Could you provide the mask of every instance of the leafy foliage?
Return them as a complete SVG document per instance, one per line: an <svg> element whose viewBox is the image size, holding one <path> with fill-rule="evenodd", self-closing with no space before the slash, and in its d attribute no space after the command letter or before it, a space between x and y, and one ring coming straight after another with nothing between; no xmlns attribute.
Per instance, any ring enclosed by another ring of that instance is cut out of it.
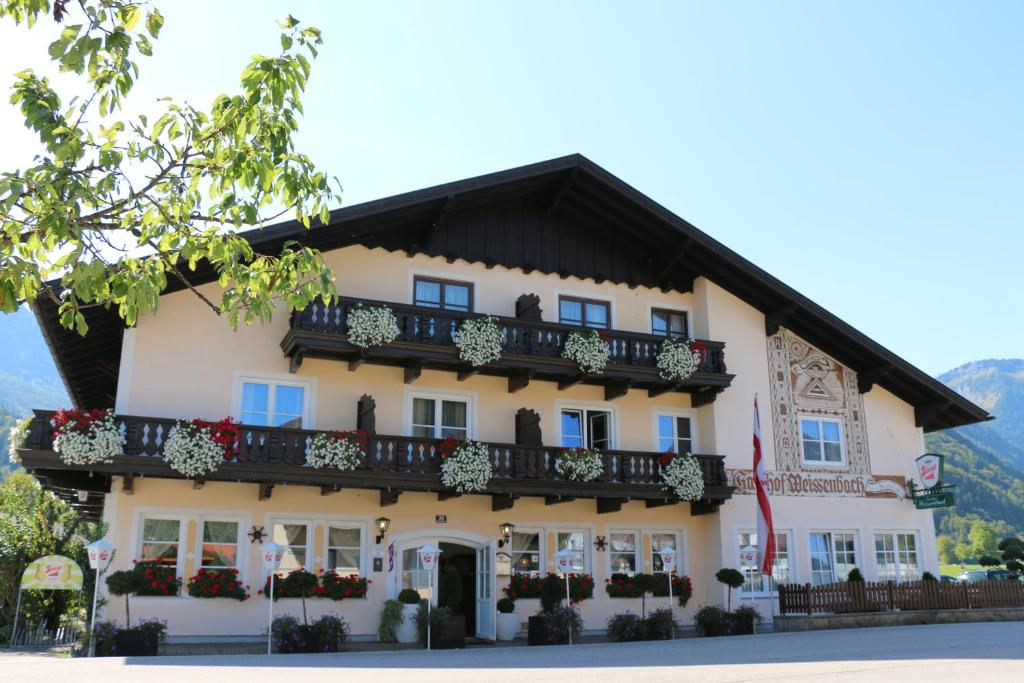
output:
<svg viewBox="0 0 1024 683"><path fill-rule="evenodd" d="M378 638L380 642L396 642L397 638L397 631L403 622L404 618L403 603L398 600L386 600L382 610L378 630Z"/></svg>
<svg viewBox="0 0 1024 683"><path fill-rule="evenodd" d="M334 297L333 278L318 252L290 242L277 255L258 253L234 232L290 213L307 228L315 216L326 224L329 204L338 198L327 177L293 145L303 96L322 35L290 16L282 22L281 49L276 55L256 55L241 73L239 92L217 96L207 108L166 99L155 112L129 117L122 114L146 58L152 55L164 21L158 8L129 0L83 0L79 1L11 0L0 4L0 16L25 27L43 23L55 35L48 54L86 95L79 99L57 91L50 81L28 69L15 75L11 102L19 108L26 127L38 136L39 152L32 166L0 173L0 310L10 313L42 294L58 305L61 325L87 333L84 308L113 305L129 326L154 309L169 280L177 280L233 325L269 320L276 307L301 308L318 296ZM223 289L219 303L193 287L189 274L202 265L211 267Z"/></svg>
<svg viewBox="0 0 1024 683"><path fill-rule="evenodd" d="M43 490L31 476L22 472L14 472L0 480L0 643L8 640L13 622L17 588L23 570L30 562L42 556L54 554L68 556L84 568L89 567L84 545L102 536L106 527L83 521L72 508L49 492ZM62 615L71 610L89 606L88 596L92 594L95 573L85 569L83 591L30 591L23 594L21 612L23 623L45 623L49 629L57 628Z"/></svg>

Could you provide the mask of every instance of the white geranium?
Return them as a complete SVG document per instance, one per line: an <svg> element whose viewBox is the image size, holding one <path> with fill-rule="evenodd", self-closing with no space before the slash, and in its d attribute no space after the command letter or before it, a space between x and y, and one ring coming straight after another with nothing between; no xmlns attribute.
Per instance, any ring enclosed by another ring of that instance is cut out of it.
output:
<svg viewBox="0 0 1024 683"><path fill-rule="evenodd" d="M611 354L611 350L607 342L603 340L597 331L592 330L588 332L573 332L569 334L564 345L562 357L574 361L584 374L600 374L604 372Z"/></svg>
<svg viewBox="0 0 1024 683"><path fill-rule="evenodd" d="M14 463L20 462L20 457L17 451L25 442L29 433L33 419L31 416L17 421L10 431L9 440L9 462Z"/></svg>
<svg viewBox="0 0 1024 683"><path fill-rule="evenodd" d="M171 429L163 448L164 458L171 468L190 478L202 477L216 470L224 460L224 446L213 441L211 428L198 426L194 421L179 421Z"/></svg>
<svg viewBox="0 0 1024 683"><path fill-rule="evenodd" d="M314 468L333 468L347 471L356 469L365 457L366 433L358 430L351 432L317 433L306 450L306 463Z"/></svg>
<svg viewBox="0 0 1024 683"><path fill-rule="evenodd" d="M668 465L661 468L661 478L663 486L683 501L697 501L704 495L704 481L703 472L697 459L687 452L686 454L674 455Z"/></svg>
<svg viewBox="0 0 1024 683"><path fill-rule="evenodd" d="M497 319L492 316L464 320L461 324L455 337L455 342L460 354L460 358L475 367L499 360L501 356L501 332L497 324Z"/></svg>
<svg viewBox="0 0 1024 683"><path fill-rule="evenodd" d="M492 476L492 466L487 445L479 442L466 441L460 444L451 454L444 458L441 468L441 480L444 485L453 488L460 493L476 492L485 490L488 483Z"/></svg>
<svg viewBox="0 0 1024 683"><path fill-rule="evenodd" d="M112 411L108 410L103 411L59 410L54 417L55 430L53 444L54 451L59 453L63 462L73 465L88 465L111 462L114 457L122 452L125 441L115 422Z"/></svg>
<svg viewBox="0 0 1024 683"><path fill-rule="evenodd" d="M666 339L661 345L657 355L657 366L661 377L667 380L678 382L688 379L697 369L701 361L701 354L699 350L695 349L691 341L686 339Z"/></svg>
<svg viewBox="0 0 1024 683"><path fill-rule="evenodd" d="M604 472L603 463L599 451L595 449L573 448L567 448L560 451L555 462L556 469L565 479L584 482L598 479Z"/></svg>
<svg viewBox="0 0 1024 683"><path fill-rule="evenodd" d="M348 333L347 338L350 343L361 348L382 345L394 341L400 333L395 316L392 310L386 306L369 306L358 304L349 310L347 318Z"/></svg>

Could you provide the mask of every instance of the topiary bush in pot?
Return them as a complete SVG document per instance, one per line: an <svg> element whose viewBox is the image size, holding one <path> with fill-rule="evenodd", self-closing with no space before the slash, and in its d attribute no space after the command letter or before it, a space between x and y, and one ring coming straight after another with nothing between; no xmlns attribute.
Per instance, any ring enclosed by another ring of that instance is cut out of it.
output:
<svg viewBox="0 0 1024 683"><path fill-rule="evenodd" d="M422 597L416 590L411 588L406 588L398 593L398 601L401 605L402 623L394 632L398 643L414 643L420 640L417 627L417 615Z"/></svg>
<svg viewBox="0 0 1024 683"><path fill-rule="evenodd" d="M496 607L498 612L496 626L496 636L498 641L510 641L514 639L519 629L519 618L515 611L515 601L507 597L497 601Z"/></svg>
<svg viewBox="0 0 1024 683"><path fill-rule="evenodd" d="M744 582L743 574L739 571L733 568L723 568L716 572L715 579L727 586L728 586L727 611L731 611L731 590L740 588Z"/></svg>

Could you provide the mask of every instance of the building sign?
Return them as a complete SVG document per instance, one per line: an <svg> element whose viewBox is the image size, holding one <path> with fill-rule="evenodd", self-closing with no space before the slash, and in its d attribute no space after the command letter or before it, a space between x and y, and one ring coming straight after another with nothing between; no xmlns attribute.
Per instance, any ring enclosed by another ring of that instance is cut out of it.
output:
<svg viewBox="0 0 1024 683"><path fill-rule="evenodd" d="M943 507L951 507L955 505L955 494L951 491L942 491L940 492L925 492L917 495L913 498L916 509L931 509Z"/></svg>
<svg viewBox="0 0 1024 683"><path fill-rule="evenodd" d="M27 566L22 575L20 586L21 590L71 590L78 591L82 589L83 573L78 564L70 558L64 556L50 555L38 559Z"/></svg>
<svg viewBox="0 0 1024 683"><path fill-rule="evenodd" d="M944 456L939 454L933 454L929 453L918 457L915 462L917 467L919 477L924 488L930 489L941 485L943 476L943 468Z"/></svg>
<svg viewBox="0 0 1024 683"><path fill-rule="evenodd" d="M766 473L769 494L775 496L863 497L876 497L903 498L907 497L906 478L896 475L871 475L806 471L798 472L770 471ZM727 468L726 472L728 485L734 487L736 495L755 495L754 477L752 470Z"/></svg>

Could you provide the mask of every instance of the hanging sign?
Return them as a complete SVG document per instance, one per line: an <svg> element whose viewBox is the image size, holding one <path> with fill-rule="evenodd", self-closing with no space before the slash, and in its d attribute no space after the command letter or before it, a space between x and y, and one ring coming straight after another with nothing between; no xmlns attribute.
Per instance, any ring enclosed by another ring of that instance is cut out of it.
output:
<svg viewBox="0 0 1024 683"><path fill-rule="evenodd" d="M928 492L924 492L917 495L913 498L916 509L931 509L943 507L951 507L955 505L955 496L953 492L948 491Z"/></svg>
<svg viewBox="0 0 1024 683"><path fill-rule="evenodd" d="M745 566L757 566L758 549L753 546L749 545L741 548L740 553L741 564Z"/></svg>
<svg viewBox="0 0 1024 683"><path fill-rule="evenodd" d="M917 458L915 462L917 467L919 477L922 484L925 489L932 489L942 484L943 472L944 456L940 454L927 453Z"/></svg>
<svg viewBox="0 0 1024 683"><path fill-rule="evenodd" d="M20 586L21 590L71 590L78 591L82 589L83 573L78 564L68 557L55 555L50 555L38 559L27 566L22 575Z"/></svg>

